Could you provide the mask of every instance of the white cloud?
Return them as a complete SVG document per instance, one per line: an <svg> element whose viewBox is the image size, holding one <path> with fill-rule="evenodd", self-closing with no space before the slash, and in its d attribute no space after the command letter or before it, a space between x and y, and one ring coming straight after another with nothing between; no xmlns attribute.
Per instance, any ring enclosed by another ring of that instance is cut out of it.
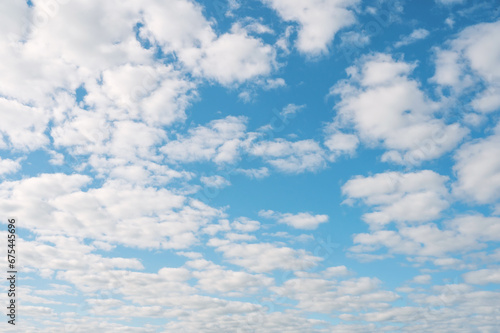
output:
<svg viewBox="0 0 500 333"><path fill-rule="evenodd" d="M353 155L357 148L359 144L359 139L356 135L343 133L329 126L326 130L325 140L324 145L329 149L331 153L330 160L334 161L338 157L344 154Z"/></svg>
<svg viewBox="0 0 500 333"><path fill-rule="evenodd" d="M247 218L242 217L235 220L235 221L231 223L231 227L235 230L242 232L252 232L257 231L260 227L260 223L257 221L251 220Z"/></svg>
<svg viewBox="0 0 500 333"><path fill-rule="evenodd" d="M292 142L282 139L276 139L273 141L261 141L254 144L248 149L250 154L260 157L280 171L288 173L300 173L308 171L316 171L326 167L326 162L324 158L324 151L315 140L304 140Z"/></svg>
<svg viewBox="0 0 500 333"><path fill-rule="evenodd" d="M2 120L0 124L0 133L3 137L0 141L0 148L4 149L9 148L24 150L34 150L49 144L49 139L44 133L48 124L49 118L48 113L43 109L27 106L13 100L9 100L0 96L0 117Z"/></svg>
<svg viewBox="0 0 500 333"><path fill-rule="evenodd" d="M379 227L392 222L423 222L438 218L443 210L449 207L447 199L448 191L445 184L449 178L428 170L418 172L402 174L397 172L388 172L369 177L357 177L348 181L342 188L342 192L347 198L347 203L353 200L362 200L365 204L377 208L374 212L364 214L363 219L373 227Z"/></svg>
<svg viewBox="0 0 500 333"><path fill-rule="evenodd" d="M131 247L148 248L185 248L197 242L197 234L201 228L209 224L214 218L223 216L221 212L198 201L174 194L168 190L130 184L118 181L108 181L98 188L83 189L90 185L90 177L81 175L43 174L38 177L24 179L0 184L0 209L25 221L25 227L43 235L64 235L90 238L114 244L124 244ZM9 218L4 213L1 218Z"/></svg>
<svg viewBox="0 0 500 333"><path fill-rule="evenodd" d="M381 281L375 278L362 277L343 281L327 280L320 278L304 278L290 279L284 282L282 286L272 288L278 295L290 298L298 301L298 307L307 311L311 311L330 314L335 311L348 312L371 308L380 309L388 307L387 302L391 302L397 299L398 295L389 291L379 290L379 286Z"/></svg>
<svg viewBox="0 0 500 333"><path fill-rule="evenodd" d="M291 103L293 104L288 104L288 105L284 107L280 113L280 115L283 119L296 117L295 116L296 114L301 111L307 106L303 105L298 105Z"/></svg>
<svg viewBox="0 0 500 333"><path fill-rule="evenodd" d="M430 33L428 30L421 28L417 29L415 29L410 35L406 36L394 45L397 48L411 44L419 40L424 39L428 37Z"/></svg>
<svg viewBox="0 0 500 333"><path fill-rule="evenodd" d="M413 283L420 284L427 284L431 283L432 279L432 278L430 275L426 274L424 275L419 275L414 277L411 282Z"/></svg>
<svg viewBox="0 0 500 333"><path fill-rule="evenodd" d="M415 66L402 61L395 61L387 54L376 54L364 57L357 65L347 69L350 79L342 81L331 88L331 94L340 95L341 100L336 106L337 116L334 122L335 127L354 127L361 141L371 146L381 146L389 150L382 157L382 161L390 161L402 164L419 165L421 161L433 159L438 157L454 148L468 132L457 123L447 125L444 120L435 117L439 109L439 105L428 98L420 88L419 82L408 77Z"/></svg>
<svg viewBox="0 0 500 333"><path fill-rule="evenodd" d="M127 64L123 66L103 70L101 77L86 82L85 87L87 91L85 102L107 116L111 120L141 120L150 125L169 125L175 122L184 120L186 116L184 111L194 96L195 84L191 82L171 66L159 65L151 66Z"/></svg>
<svg viewBox="0 0 500 333"><path fill-rule="evenodd" d="M495 43L490 42L500 32L500 21L489 23L482 23L471 26L461 31L457 38L449 41L446 47L437 50L436 71L433 80L441 85L453 87L458 95L466 88L475 83L481 82L485 85L485 89L476 94L471 103L472 106L476 111L486 113L496 111L500 106L500 100L499 96L500 88L500 47Z"/></svg>
<svg viewBox="0 0 500 333"><path fill-rule="evenodd" d="M197 280L197 286L202 290L214 294L221 295L237 296L253 294L266 287L270 286L274 283L274 279L261 274L254 274L238 271L227 270L218 265L206 263L201 267L199 267L200 263L192 262L187 262L186 266L198 266L198 270L192 273Z"/></svg>
<svg viewBox="0 0 500 333"><path fill-rule="evenodd" d="M489 269L484 269L476 271L468 272L462 275L466 283L483 285L492 283L499 284L500 282L500 268L493 268Z"/></svg>
<svg viewBox="0 0 500 333"><path fill-rule="evenodd" d="M222 35L217 39L208 45L205 49L201 50L199 55L193 59L186 61L188 66L191 67L195 75L201 75L210 79L213 79L225 85L236 83L240 83L261 76L269 75L275 66L275 50L270 46L265 44L259 39L248 36L245 32L240 31L233 33L227 33Z"/></svg>
<svg viewBox="0 0 500 333"><path fill-rule="evenodd" d="M493 135L467 143L461 147L455 154L456 163L454 167L457 177L457 182L453 184L453 190L456 195L468 201L476 202L480 204L496 203L500 197L500 125L498 125Z"/></svg>
<svg viewBox="0 0 500 333"><path fill-rule="evenodd" d="M0 158L0 176L2 176L6 174L13 173L17 171L21 168L19 161L15 161L10 159L4 159Z"/></svg>
<svg viewBox="0 0 500 333"><path fill-rule="evenodd" d="M274 270L300 270L309 269L317 265L322 259L309 254L304 249L297 250L286 247L278 247L272 244L268 243L237 244L222 240L213 239L207 244L215 247L217 251L222 252L225 259L231 263L257 273L270 272Z"/></svg>
<svg viewBox="0 0 500 333"><path fill-rule="evenodd" d="M283 20L297 22L299 25L298 39L296 42L296 46L299 51L303 53L315 56L328 52L328 47L337 32L343 28L352 25L356 20L354 13L351 9L356 6L359 2L358 0L317 0L305 2L298 0L262 0L277 12Z"/></svg>
<svg viewBox="0 0 500 333"><path fill-rule="evenodd" d="M239 150L245 136L247 118L243 117L228 116L226 118L212 121L206 126L200 126L188 130L189 136L178 135L177 140L171 141L161 148L162 152L167 155L167 158L173 161L185 162L204 161L212 161L218 164L235 162L239 156Z"/></svg>
<svg viewBox="0 0 500 333"><path fill-rule="evenodd" d="M195 75L218 81L225 85L242 82L262 76L268 75L275 68L275 50L269 45L264 44L262 40L248 35L247 31L238 24L234 25L231 31L217 36L210 23L203 15L201 6L193 2L185 0L177 0L169 2L168 6L161 2L152 0L147 3L142 9L144 13L145 23L141 30L142 37L157 41L167 55L175 53L179 60Z"/></svg>
<svg viewBox="0 0 500 333"><path fill-rule="evenodd" d="M269 169L265 167L262 167L258 169L245 169L239 168L235 170L236 173L240 173L250 178L259 179L261 179L269 176Z"/></svg>
<svg viewBox="0 0 500 333"><path fill-rule="evenodd" d="M280 213L269 210L265 211L263 210L259 212L260 216L270 219L274 219L278 221L278 223L286 224L294 228L299 229L306 229L308 230L315 229L322 223L328 222L328 215L313 215L309 213L300 213L296 214L284 213Z"/></svg>
<svg viewBox="0 0 500 333"><path fill-rule="evenodd" d="M402 254L426 260L425 258L433 258L434 265L443 266L450 266L447 268L466 268L461 260L448 256L456 253L463 254L471 251L485 248L488 242L500 242L500 219L495 217L485 217L481 215L465 215L445 222L440 229L434 222L417 226L399 225L396 230L380 230L370 233L356 234L353 239L355 245L349 250L356 254L368 253L376 251L383 247L387 248L389 254Z"/></svg>
<svg viewBox="0 0 500 333"><path fill-rule="evenodd" d="M445 5L449 5L460 4L464 3L467 0L435 0L437 3Z"/></svg>
<svg viewBox="0 0 500 333"><path fill-rule="evenodd" d="M218 188L223 188L228 186L231 185L230 181L223 177L218 175L213 175L215 176L204 176L200 177L200 181L204 184L209 187Z"/></svg>

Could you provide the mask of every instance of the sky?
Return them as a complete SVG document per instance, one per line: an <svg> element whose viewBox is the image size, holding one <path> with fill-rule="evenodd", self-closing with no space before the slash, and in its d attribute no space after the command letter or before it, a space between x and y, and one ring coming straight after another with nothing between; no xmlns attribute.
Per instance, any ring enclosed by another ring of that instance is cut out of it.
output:
<svg viewBox="0 0 500 333"><path fill-rule="evenodd" d="M222 0L206 1L180 0L21 0L0 2L0 247L7 252L7 220L17 219L17 325L12 327L3 316L1 332L147 332L350 332L498 332L500 321L500 8L498 0ZM2 278L1 307L8 305L7 280ZM1 269L7 274L6 254Z"/></svg>

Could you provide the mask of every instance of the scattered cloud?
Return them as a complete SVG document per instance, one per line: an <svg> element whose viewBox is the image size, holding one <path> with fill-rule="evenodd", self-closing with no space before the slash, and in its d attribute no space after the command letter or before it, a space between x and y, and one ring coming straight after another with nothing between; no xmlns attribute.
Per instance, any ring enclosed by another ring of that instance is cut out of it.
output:
<svg viewBox="0 0 500 333"><path fill-rule="evenodd" d="M261 210L258 214L262 217L270 219L275 219L279 223L286 224L294 228L299 229L315 229L322 223L328 222L328 215L313 215L309 213L297 213L299 214L281 213L275 212L271 210Z"/></svg>

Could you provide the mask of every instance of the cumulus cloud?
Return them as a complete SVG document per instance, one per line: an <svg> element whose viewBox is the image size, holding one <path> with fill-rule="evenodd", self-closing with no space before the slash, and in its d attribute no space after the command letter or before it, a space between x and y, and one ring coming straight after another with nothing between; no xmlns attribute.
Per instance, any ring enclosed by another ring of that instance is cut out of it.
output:
<svg viewBox="0 0 500 333"><path fill-rule="evenodd" d="M500 125L498 125L493 135L467 143L461 147L455 154L455 159L456 163L454 167L457 177L457 181L453 185L454 193L467 201L476 202L480 204L496 203L500 197Z"/></svg>
<svg viewBox="0 0 500 333"><path fill-rule="evenodd" d="M365 204L377 208L374 212L364 214L363 219L373 227L380 227L391 222L424 222L438 218L443 210L448 208L448 191L445 184L448 180L447 176L442 176L430 170L404 174L396 172L381 173L371 177L357 177L350 180L342 187L342 193L347 197L346 204L356 200L362 200Z"/></svg>
<svg viewBox="0 0 500 333"><path fill-rule="evenodd" d="M248 149L250 154L260 157L280 171L287 173L300 173L308 171L316 171L325 167L326 163L323 150L317 142L311 139L292 142L284 139L276 139L272 141L260 141L255 143Z"/></svg>
<svg viewBox="0 0 500 333"><path fill-rule="evenodd" d="M467 283L480 285L493 283L497 284L500 283L500 268L493 268L489 269L483 269L481 270L468 272L463 275L464 281Z"/></svg>
<svg viewBox="0 0 500 333"><path fill-rule="evenodd" d="M477 90L470 103L474 110L481 113L489 113L497 110L500 106L500 69L500 48L497 44L489 42L500 32L500 21L488 23L481 23L466 28L459 33L458 37L449 41L446 46L438 49L436 55L436 70L433 80L440 85L452 87L458 94L475 83L481 82L486 88L478 91Z"/></svg>
<svg viewBox="0 0 500 333"><path fill-rule="evenodd" d="M390 254L403 254L417 258L437 258L436 265L462 268L462 261L451 256L485 248L489 242L496 242L500 240L498 233L500 226L500 219L495 217L487 217L479 215L467 215L446 221L441 229L436 223L428 223L417 226L401 225L395 230L378 230L371 233L356 234L353 239L355 245L349 250L356 254L369 253L385 248Z"/></svg>
<svg viewBox="0 0 500 333"><path fill-rule="evenodd" d="M409 77L415 65L393 59L390 55L382 54L376 54L365 57L356 65L347 69L350 78L337 84L331 89L331 94L340 96L340 102L336 105L337 115L334 123L335 127L354 128L361 141L370 146L381 146L388 150L382 157L382 161L389 161L402 164L418 165L423 161L436 158L453 149L462 139L468 131L456 123L447 125L444 120L435 117L439 110L439 105L431 100L420 90L419 83Z"/></svg>
<svg viewBox="0 0 500 333"><path fill-rule="evenodd" d="M185 0L177 0L170 2L168 6L158 1L149 1L143 9L145 22L140 30L143 37L153 40L160 44L164 53L175 53L180 61L195 75L218 81L223 84L241 83L247 80L270 74L275 66L275 52L272 46L266 44L260 39L249 35L247 31L236 24L230 32L219 35L214 31L209 21L204 17L201 6L193 2Z"/></svg>
<svg viewBox="0 0 500 333"><path fill-rule="evenodd" d="M202 176L200 179L201 182L207 186L215 188L222 188L231 185L230 181L223 177L218 175L213 175L215 176Z"/></svg>
<svg viewBox="0 0 500 333"><path fill-rule="evenodd" d="M222 240L213 239L207 244L215 247L216 251L222 252L225 259L231 263L242 267L250 271L259 273L270 272L276 270L301 270L310 268L316 266L322 259L307 253L305 250L297 250L287 247L278 247L269 243L263 243L237 244Z"/></svg>
<svg viewBox="0 0 500 333"><path fill-rule="evenodd" d="M216 163L230 163L236 161L239 156L239 150L245 137L247 117L240 117L229 116L225 118L211 121L207 126L200 126L188 130L188 136L178 135L177 140L172 140L160 149L170 160L182 162L207 161L212 161Z"/></svg>
<svg viewBox="0 0 500 333"><path fill-rule="evenodd" d="M0 176L7 174L13 173L17 171L21 168L21 164L17 161L9 159L4 159L0 158Z"/></svg>
<svg viewBox="0 0 500 333"><path fill-rule="evenodd" d="M106 182L102 187L86 189L92 180L86 175L42 174L38 177L28 178L19 181L3 182L0 186L1 207L4 211L2 218L7 219L6 211L25 222L25 227L44 235L66 235L76 237L85 237L116 244L125 244L129 246L143 248L185 248L195 243L199 230L217 216L221 216L221 212L198 201L174 194L170 190L128 184L123 182L113 181Z"/></svg>
<svg viewBox="0 0 500 333"><path fill-rule="evenodd" d="M300 278L287 280L282 286L271 288L278 294L298 301L298 307L310 311L330 314L335 311L348 312L371 308L382 309L388 306L387 303L398 299L398 295L393 292L380 290L379 287L381 281L375 278L362 277L341 281L329 280L318 278Z"/></svg>
<svg viewBox="0 0 500 333"><path fill-rule="evenodd" d="M297 213L299 214L281 213L275 212L271 210L263 210L259 212L260 216L271 219L275 219L279 223L286 224L297 229L315 229L322 223L328 222L328 215L313 215L310 213Z"/></svg>
<svg viewBox="0 0 500 333"><path fill-rule="evenodd" d="M328 52L328 47L337 32L341 29L351 25L357 21L353 9L359 2L358 0L317 0L308 2L280 0L263 0L263 2L275 10L283 20L297 22L299 26L298 38L296 42L296 47L300 52L314 56Z"/></svg>

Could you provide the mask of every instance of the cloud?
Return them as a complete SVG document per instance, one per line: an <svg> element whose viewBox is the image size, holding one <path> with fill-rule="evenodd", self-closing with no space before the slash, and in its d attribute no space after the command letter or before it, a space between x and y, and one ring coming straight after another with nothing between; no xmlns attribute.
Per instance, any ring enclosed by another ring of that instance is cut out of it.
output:
<svg viewBox="0 0 500 333"><path fill-rule="evenodd" d="M263 0L263 2L275 10L283 20L297 22L299 26L298 38L296 42L297 49L302 53L314 56L327 53L329 45L338 31L343 28L351 25L356 22L356 18L352 8L356 6L359 2L358 0L317 0L309 2L304 2L297 0L292 1L284 0Z"/></svg>
<svg viewBox="0 0 500 333"><path fill-rule="evenodd" d="M425 257L439 259L433 263L439 266L448 266L455 267L463 262L455 258L450 258L449 255L462 254L487 247L487 243L500 241L498 234L500 226L500 219L495 217L486 217L479 214L475 215L465 215L445 222L440 229L436 223L428 223L417 226L405 225L400 225L394 230L379 230L369 233L356 234L353 239L355 245L350 249L354 254L375 252L384 246L390 254L402 254L426 260Z"/></svg>
<svg viewBox="0 0 500 333"><path fill-rule="evenodd" d="M21 167L19 161L15 161L10 159L4 159L0 158L0 176L2 176L6 174L17 172Z"/></svg>
<svg viewBox="0 0 500 333"><path fill-rule="evenodd" d="M432 278L430 275L426 274L424 275L419 275L414 277L411 282L413 283L420 284L427 284L431 283L432 279Z"/></svg>
<svg viewBox="0 0 500 333"><path fill-rule="evenodd" d="M344 133L340 131L336 128L334 124L330 124L325 130L325 139L324 144L329 150L331 154L329 158L331 161L335 161L335 159L344 154L353 155L355 152L359 144L359 138L354 134L350 134Z"/></svg>
<svg viewBox="0 0 500 333"><path fill-rule="evenodd" d="M465 2L467 0L436 0L436 1L438 4L449 5L461 4Z"/></svg>
<svg viewBox="0 0 500 333"><path fill-rule="evenodd" d="M378 290L381 281L375 278L362 277L342 281L330 280L319 278L304 278L290 279L284 282L282 286L272 288L279 296L290 298L298 301L298 307L304 310L330 314L336 311L347 312L354 312L369 308L382 309L388 306L387 302L391 302L398 299L398 295L389 291Z"/></svg>
<svg viewBox="0 0 500 333"><path fill-rule="evenodd" d="M261 39L250 36L247 31L238 24L234 25L230 32L217 36L210 23L203 15L201 6L193 2L185 0L174 0L167 5L153 0L143 5L144 19L144 26L140 28L141 37L158 42L165 54L175 54L178 58L194 75L217 81L222 84L227 85L235 83L241 83L245 81L270 74L275 66L275 50L269 45L265 44Z"/></svg>
<svg viewBox="0 0 500 333"><path fill-rule="evenodd" d="M493 135L464 144L459 150L457 150L454 157L456 162L453 168L457 176L457 181L453 185L453 192L458 196L468 201L475 202L481 204L496 203L500 197L500 125L497 126Z"/></svg>
<svg viewBox="0 0 500 333"><path fill-rule="evenodd" d="M0 116L3 120L0 124L0 133L3 137L0 140L0 148L4 149L8 148L28 151L37 149L49 144L49 140L45 133L49 120L48 114L42 109L21 104L19 102L0 97Z"/></svg>
<svg viewBox="0 0 500 333"><path fill-rule="evenodd" d="M316 171L325 167L326 163L323 150L316 141L310 139L293 142L282 139L276 139L272 141L260 141L250 146L248 150L251 155L260 157L280 171L287 173L300 173L308 171Z"/></svg>
<svg viewBox="0 0 500 333"><path fill-rule="evenodd" d="M452 87L458 95L465 89L480 82L486 87L483 89L473 89L474 94L470 105L477 111L481 113L487 113L495 111L500 107L500 100L499 96L500 88L500 46L490 43L491 39L499 33L500 29L500 21L488 23L481 23L466 28L460 32L457 38L449 41L446 46L437 50L436 57L436 70L433 80L440 85Z"/></svg>
<svg viewBox="0 0 500 333"><path fill-rule="evenodd" d="M500 268L492 268L490 269L484 269L476 271L468 272L463 274L464 282L472 284L483 285L492 283L499 284L500 282Z"/></svg>
<svg viewBox="0 0 500 333"><path fill-rule="evenodd" d="M212 161L218 164L235 162L239 156L239 150L245 137L247 117L239 117L229 116L225 118L211 121L207 126L199 126L188 130L188 136L178 135L177 140L170 141L160 149L165 154L169 160L181 162Z"/></svg>
<svg viewBox="0 0 500 333"><path fill-rule="evenodd" d="M261 179L269 176L269 169L265 167L262 167L258 169L245 169L239 168L235 170L236 173L240 173L250 178L259 179Z"/></svg>
<svg viewBox="0 0 500 333"><path fill-rule="evenodd" d="M150 125L170 125L175 122L185 120L185 110L196 95L194 90L196 85L188 80L181 72L174 70L172 65L135 65L127 64L123 66L103 70L101 77L86 82L85 87L87 94L84 99L85 103L105 114L111 120L140 120Z"/></svg>
<svg viewBox="0 0 500 333"><path fill-rule="evenodd" d="M250 271L259 273L270 272L276 270L304 270L316 266L321 258L308 254L304 249L297 250L286 247L278 247L272 244L266 243L236 244L221 240L213 239L207 244L215 247L216 251L222 252L225 259L231 263L242 267Z"/></svg>
<svg viewBox="0 0 500 333"><path fill-rule="evenodd" d="M369 177L355 177L342 186L342 194L347 197L346 204L354 200L362 200L365 204L377 208L374 212L364 214L362 219L373 227L380 227L391 222L424 222L438 218L443 210L448 208L448 191L445 184L448 180L447 176L442 176L430 170L426 170L418 172L402 174L397 172L388 172Z"/></svg>
<svg viewBox="0 0 500 333"><path fill-rule="evenodd" d="M334 85L331 90L331 94L340 96L340 102L336 105L337 115L332 126L336 128L353 128L359 136L360 141L370 146L381 146L388 150L382 157L382 161L389 161L401 164L419 165L422 161L434 159L453 149L469 131L457 124L448 124L442 119L435 117L439 110L439 105L428 98L420 88L419 83L409 77L415 65L400 61L396 61L388 54L374 54L363 58L357 65L347 69L350 78Z"/></svg>
<svg viewBox="0 0 500 333"><path fill-rule="evenodd" d="M1 209L25 222L25 227L41 235L63 235L90 238L113 244L120 244L141 248L186 248L197 242L196 234L214 218L223 216L221 212L198 201L174 194L170 190L130 184L119 181L109 181L97 188L87 188L91 182L90 177L81 175L43 174L37 177L27 178L19 181L3 182L0 186ZM1 215L5 220L9 216Z"/></svg>
<svg viewBox="0 0 500 333"><path fill-rule="evenodd" d="M316 229L319 225L319 224L328 222L328 215L313 215L309 213L297 213L299 214L281 213L275 212L271 210L261 210L259 213L260 216L270 219L274 219L278 221L278 223L286 224L294 228L299 229L304 229L309 230Z"/></svg>
<svg viewBox="0 0 500 333"><path fill-rule="evenodd" d="M241 218L236 219L235 221L231 223L231 227L235 230L242 232L252 232L257 231L260 227L260 222L248 219L248 218L241 217Z"/></svg>
<svg viewBox="0 0 500 333"><path fill-rule="evenodd" d="M428 37L430 33L428 30L421 28L417 29L415 29L410 35L406 36L394 45L397 48L411 44L419 40L424 39Z"/></svg>
<svg viewBox="0 0 500 333"><path fill-rule="evenodd" d="M227 270L218 265L205 263L205 267L201 267L192 273L197 280L197 286L202 290L212 294L235 296L247 295L255 293L274 284L274 279L261 274L254 274L238 271ZM187 262L185 265L190 266L192 265L196 267L200 263L194 262Z"/></svg>
<svg viewBox="0 0 500 333"><path fill-rule="evenodd" d="M288 104L288 105L284 107L280 113L280 116L285 119L295 117L296 114L301 111L307 106L303 105L296 105L292 103L293 104Z"/></svg>
<svg viewBox="0 0 500 333"><path fill-rule="evenodd" d="M215 188L223 188L228 186L231 185L230 181L223 177L218 175L213 175L215 176L204 176L200 177L200 181L207 186Z"/></svg>

